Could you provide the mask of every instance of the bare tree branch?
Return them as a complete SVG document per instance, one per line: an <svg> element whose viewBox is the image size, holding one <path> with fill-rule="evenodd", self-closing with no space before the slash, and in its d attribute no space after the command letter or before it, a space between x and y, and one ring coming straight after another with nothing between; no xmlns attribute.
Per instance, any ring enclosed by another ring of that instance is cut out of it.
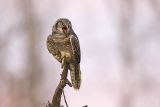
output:
<svg viewBox="0 0 160 107"><path fill-rule="evenodd" d="M68 72L68 64L66 64L63 69L63 72L62 72L60 81L55 91L52 101L52 103L50 103L45 107L60 107L61 97L63 90L67 83L71 88L72 86L72 85L67 78Z"/></svg>
<svg viewBox="0 0 160 107"><path fill-rule="evenodd" d="M67 107L68 107L68 106L64 92L64 88L66 85L67 83L71 88L72 86L72 85L68 79L67 80L68 72L68 63L65 63L63 67L63 71L61 75L61 78L57 87L53 96L52 103L48 102L48 105L45 107L64 107L60 105L62 93L63 93L65 102ZM89 107L86 105L84 106L82 107ZM64 60L65 62L65 59Z"/></svg>

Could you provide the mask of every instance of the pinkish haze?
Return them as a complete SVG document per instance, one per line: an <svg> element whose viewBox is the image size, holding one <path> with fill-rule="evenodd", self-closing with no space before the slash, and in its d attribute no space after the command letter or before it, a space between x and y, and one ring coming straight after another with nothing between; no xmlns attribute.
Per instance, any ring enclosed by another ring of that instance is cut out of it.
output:
<svg viewBox="0 0 160 107"><path fill-rule="evenodd" d="M0 22L1 26L0 33L0 95L0 107L10 107L11 105L17 107L32 107L30 106L44 107L48 101L52 99L53 93L59 81L61 70L60 65L47 50L46 45L46 40L51 31L53 24L58 18L65 17L70 19L73 25L73 28L78 36L80 41L82 58L81 66L82 76L82 85L80 90L76 91L67 86L65 89L66 96L70 107L81 107L86 104L90 107L160 107L160 77L159 79L160 71L160 28L160 4L158 0L149 1L127 0L48 0L4 0L6 1L0 0ZM36 76L32 78L35 72ZM63 98L61 103L64 104Z"/></svg>

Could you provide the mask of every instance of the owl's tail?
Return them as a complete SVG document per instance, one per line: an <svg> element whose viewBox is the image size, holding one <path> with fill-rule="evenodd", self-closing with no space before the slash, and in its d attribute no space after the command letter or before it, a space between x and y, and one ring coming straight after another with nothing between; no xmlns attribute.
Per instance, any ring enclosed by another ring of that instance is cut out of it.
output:
<svg viewBox="0 0 160 107"><path fill-rule="evenodd" d="M78 90L79 88L80 90L81 81L81 77L80 64L76 65L78 66L72 66L74 65L70 66L71 68L71 72L70 72L72 84L74 89Z"/></svg>

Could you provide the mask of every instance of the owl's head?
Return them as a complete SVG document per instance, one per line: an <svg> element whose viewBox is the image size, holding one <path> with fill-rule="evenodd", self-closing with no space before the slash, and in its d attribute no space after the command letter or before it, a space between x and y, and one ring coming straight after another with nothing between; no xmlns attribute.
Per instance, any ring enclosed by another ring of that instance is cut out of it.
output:
<svg viewBox="0 0 160 107"><path fill-rule="evenodd" d="M72 26L70 21L68 20L70 19L65 18L61 18L57 20L53 27L52 32L63 34L67 34L72 30Z"/></svg>

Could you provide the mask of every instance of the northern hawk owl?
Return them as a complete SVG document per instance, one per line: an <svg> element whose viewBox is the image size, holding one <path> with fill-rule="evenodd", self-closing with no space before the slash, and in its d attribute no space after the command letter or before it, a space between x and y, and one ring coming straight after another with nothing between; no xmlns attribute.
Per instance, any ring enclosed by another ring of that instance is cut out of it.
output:
<svg viewBox="0 0 160 107"><path fill-rule="evenodd" d="M53 26L52 30L52 34L48 36L47 41L47 46L48 50L62 65L63 67L63 61L64 57L68 65L68 70L70 70L71 80L72 84L74 88L75 89L79 89L81 84L81 74L80 67L81 55L79 41L77 36L74 32L72 28L72 24L71 23L68 19L64 18L61 18L57 20Z"/></svg>

